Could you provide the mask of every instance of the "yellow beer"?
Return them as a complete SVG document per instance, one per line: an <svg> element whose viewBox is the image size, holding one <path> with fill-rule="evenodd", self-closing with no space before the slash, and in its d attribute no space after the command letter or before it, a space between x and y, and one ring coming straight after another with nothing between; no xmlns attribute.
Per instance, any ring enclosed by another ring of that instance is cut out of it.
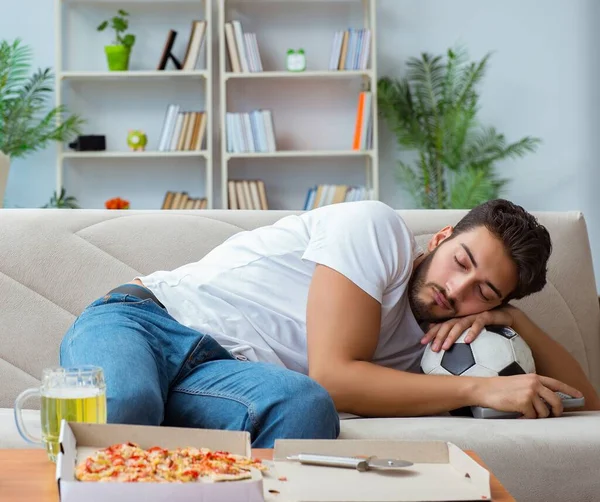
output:
<svg viewBox="0 0 600 502"><path fill-rule="evenodd" d="M42 439L50 458L55 458L59 450L59 437L61 420L76 422L99 423L106 423L107 418L106 405L106 395L104 389L90 388L65 387L42 390L41 403L41 417Z"/></svg>
<svg viewBox="0 0 600 502"><path fill-rule="evenodd" d="M57 367L43 369L40 387L25 390L15 399L15 419L18 432L24 440L32 444L43 444L51 461L55 461L59 451L59 440L61 421L96 423L107 423L107 408L106 385L102 368L95 366L83 365L74 367ZM23 420L22 411L25 401L33 397L41 397L40 417L41 421L42 437L37 437L29 433Z"/></svg>

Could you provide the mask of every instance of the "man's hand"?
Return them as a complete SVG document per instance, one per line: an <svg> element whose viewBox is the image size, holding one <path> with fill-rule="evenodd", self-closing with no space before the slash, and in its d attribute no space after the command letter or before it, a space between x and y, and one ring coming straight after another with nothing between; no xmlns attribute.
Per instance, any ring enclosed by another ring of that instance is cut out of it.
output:
<svg viewBox="0 0 600 502"><path fill-rule="evenodd" d="M445 322L432 325L420 342L424 345L433 340L431 348L435 352L449 349L465 330L469 328L469 332L465 338L466 343L472 342L480 333L486 325L495 325L512 326L514 319L512 314L514 307L506 306L508 307L499 308L468 316L451 319Z"/></svg>
<svg viewBox="0 0 600 502"><path fill-rule="evenodd" d="M500 411L515 412L521 413L524 418L547 418L551 411L553 416L560 416L564 412L560 397L556 395L555 390L578 398L583 395L580 391L556 379L535 374L502 377L481 377L481 382L476 386L475 395L480 406L489 407Z"/></svg>

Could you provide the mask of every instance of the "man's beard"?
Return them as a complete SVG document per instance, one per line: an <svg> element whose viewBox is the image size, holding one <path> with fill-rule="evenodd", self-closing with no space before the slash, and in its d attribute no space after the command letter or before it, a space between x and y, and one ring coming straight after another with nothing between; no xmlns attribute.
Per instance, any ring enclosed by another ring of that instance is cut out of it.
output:
<svg viewBox="0 0 600 502"><path fill-rule="evenodd" d="M437 248L426 256L416 269L413 274L409 283L409 303L413 314L419 323L428 322L442 322L452 318L452 316L438 317L431 313L431 307L424 301L419 298L419 294L427 288L435 288L447 298L453 308L455 308L454 302L446 296L444 288L432 282L426 283L425 279L432 262L433 257L439 248Z"/></svg>

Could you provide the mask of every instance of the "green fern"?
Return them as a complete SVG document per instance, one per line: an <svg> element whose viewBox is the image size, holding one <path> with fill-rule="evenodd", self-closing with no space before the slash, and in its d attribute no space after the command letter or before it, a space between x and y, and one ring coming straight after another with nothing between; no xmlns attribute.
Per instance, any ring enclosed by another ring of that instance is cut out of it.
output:
<svg viewBox="0 0 600 502"><path fill-rule="evenodd" d="M478 123L479 97L477 89L486 74L490 53L477 62L469 62L466 50L460 48L448 50L445 58L424 53L421 57L408 59L406 77L401 79L381 78L378 83L378 102L380 113L402 148L418 152L418 160L411 165L400 162L396 173L421 208L471 208L487 200L499 197L508 180L498 177L495 171L495 164L504 159L521 157L536 150L541 140L528 136L514 143L508 143L505 137L492 127L483 127Z"/></svg>
<svg viewBox="0 0 600 502"><path fill-rule="evenodd" d="M4 41L0 42L0 150L15 159L45 148L52 141L66 142L81 132L82 119L75 115L68 115L65 107L61 106L49 109L48 102L52 95L54 77L50 69L39 69L30 75L32 51L18 39L11 43Z"/></svg>

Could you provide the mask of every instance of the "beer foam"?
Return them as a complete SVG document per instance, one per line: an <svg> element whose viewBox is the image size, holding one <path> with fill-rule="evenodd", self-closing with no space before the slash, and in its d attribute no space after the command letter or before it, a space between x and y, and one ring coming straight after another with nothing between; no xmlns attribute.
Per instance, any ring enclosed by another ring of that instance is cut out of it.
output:
<svg viewBox="0 0 600 502"><path fill-rule="evenodd" d="M82 388L84 387L55 387L57 388L43 389L41 393L46 398L69 399L77 399L95 397L100 396L103 392L101 389L92 387Z"/></svg>

